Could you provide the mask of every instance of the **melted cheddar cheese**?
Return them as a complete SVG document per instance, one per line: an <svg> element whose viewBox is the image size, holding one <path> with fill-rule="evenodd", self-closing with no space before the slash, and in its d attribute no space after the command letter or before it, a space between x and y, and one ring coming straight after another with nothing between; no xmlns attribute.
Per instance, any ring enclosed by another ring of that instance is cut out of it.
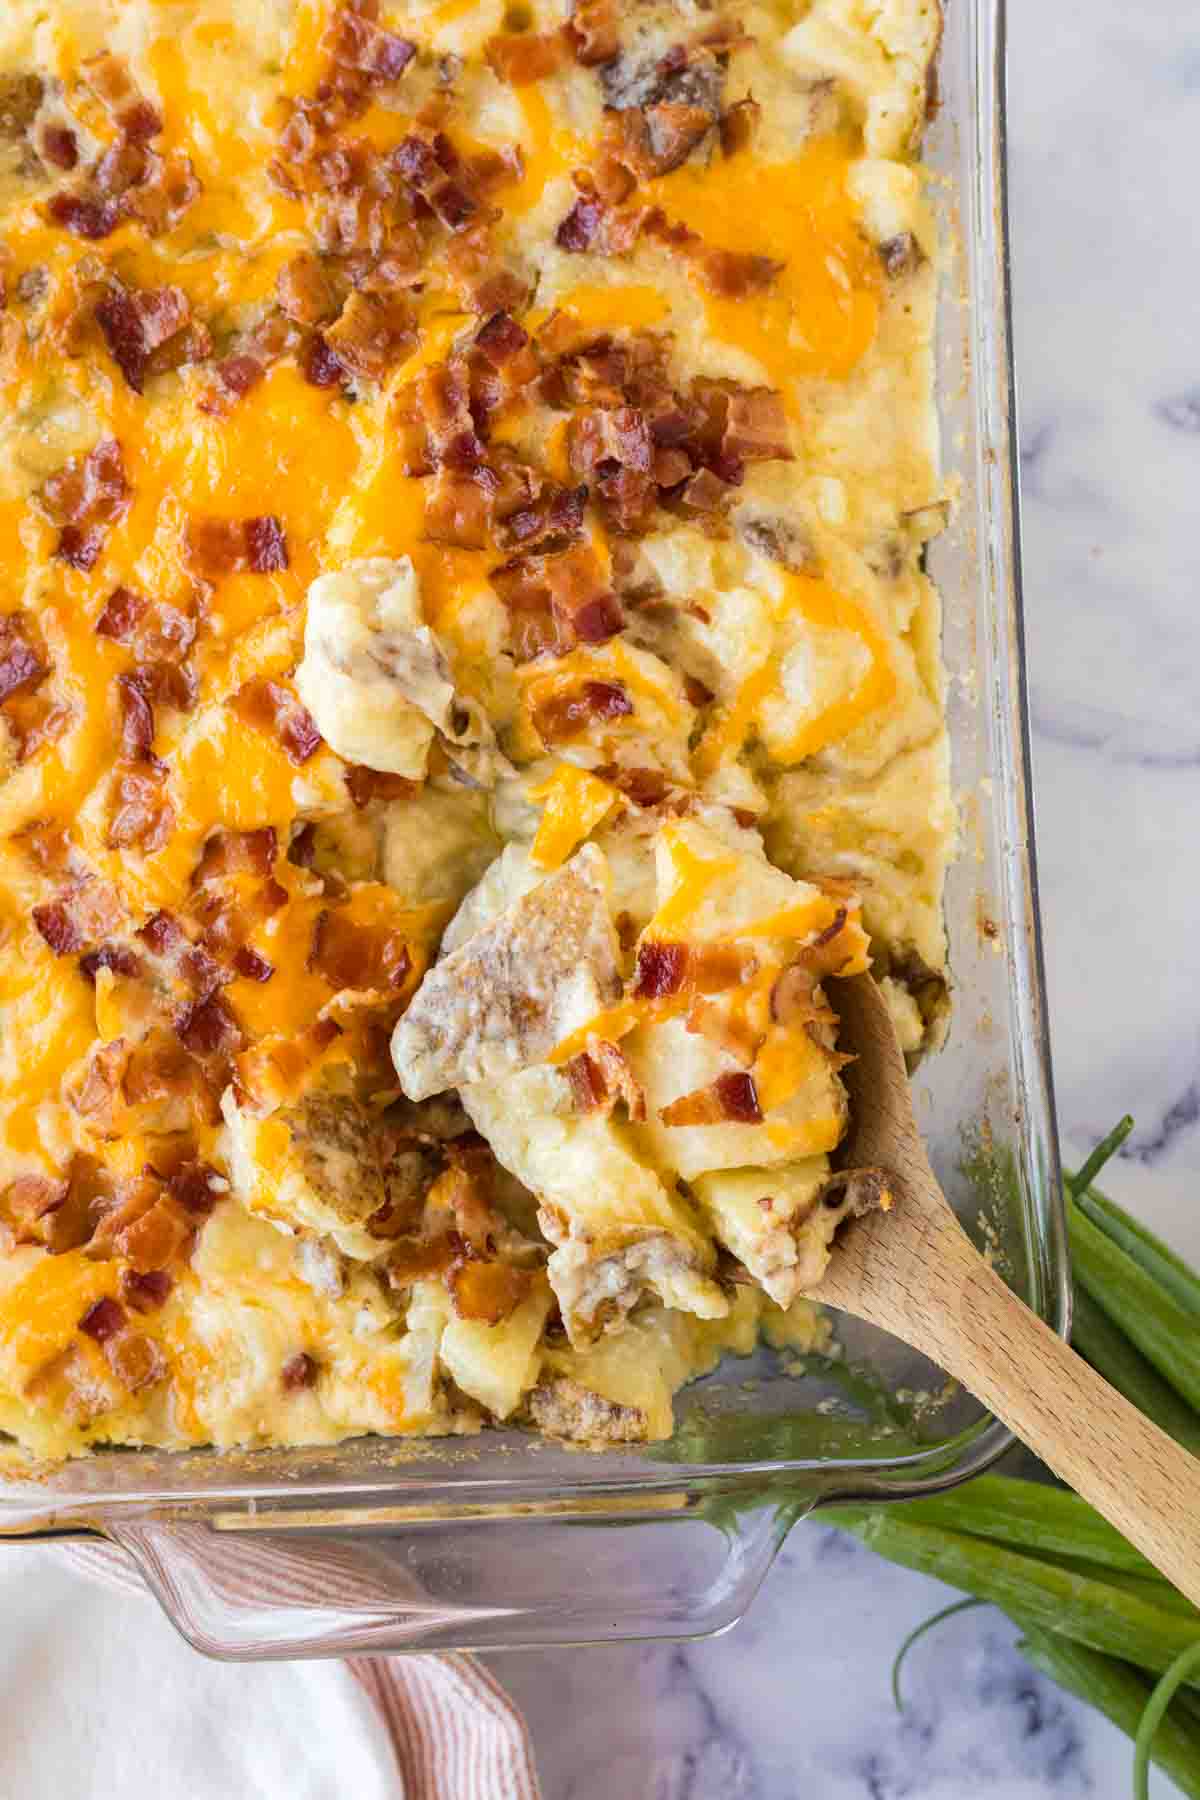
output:
<svg viewBox="0 0 1200 1800"><path fill-rule="evenodd" d="M931 362L937 250L917 159L925 82L939 28L935 0L795 0L715 11L703 0L538 1L517 26L494 0L59 0L7 0L0 39L0 1428L48 1458L107 1444L303 1444L364 1432L460 1432L509 1417L557 1435L613 1442L669 1432L671 1392L770 1320L777 1341L820 1340L807 1300L833 1234L815 1199L846 1120L828 978L875 964L915 1046L934 1037L944 988L940 885L952 842L935 596L921 554L941 515ZM415 1069L453 1069L435 1093Z"/></svg>

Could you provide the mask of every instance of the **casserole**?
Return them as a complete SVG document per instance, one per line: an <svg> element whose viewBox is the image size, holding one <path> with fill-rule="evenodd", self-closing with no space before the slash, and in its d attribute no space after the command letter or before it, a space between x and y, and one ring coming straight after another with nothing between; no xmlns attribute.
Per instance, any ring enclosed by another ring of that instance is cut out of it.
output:
<svg viewBox="0 0 1200 1800"><path fill-rule="evenodd" d="M367 1440L327 1450L248 1453L112 1452L38 1476L15 1464L0 1496L0 1530L9 1535L100 1529L130 1550L173 1619L199 1647L224 1655L342 1654L352 1649L499 1645L708 1631L732 1622L763 1576L785 1524L818 1500L867 1492L900 1496L973 1473L1002 1450L1008 1436L958 1396L933 1405L940 1382L922 1360L862 1328L846 1327L841 1359L804 1369L764 1361L748 1388L745 1363L729 1366L683 1394L670 1444L585 1457L505 1432L451 1447ZM948 1193L969 1225L981 1220L1020 1290L1060 1329L1065 1325L1065 1284L1027 799L1002 184L1002 16L986 0L950 14L941 58L942 102L925 147L949 265L943 293L939 386L947 472L962 488L957 518L929 555L946 610L944 655L951 682L948 710L966 844L950 876L947 901L956 1004L950 1047L921 1069L918 1114ZM237 1577L248 1535L259 1586Z"/></svg>

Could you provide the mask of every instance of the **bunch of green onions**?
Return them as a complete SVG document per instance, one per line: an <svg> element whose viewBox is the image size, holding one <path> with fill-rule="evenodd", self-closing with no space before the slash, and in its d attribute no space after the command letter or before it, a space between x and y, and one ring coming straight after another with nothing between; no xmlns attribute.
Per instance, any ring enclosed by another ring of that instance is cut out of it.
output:
<svg viewBox="0 0 1200 1800"><path fill-rule="evenodd" d="M1149 1762L1156 1762L1186 1795L1200 1800L1200 1611L1078 1495L1047 1483L985 1474L943 1495L901 1503L839 1506L826 1516L892 1561L934 1576L972 1595L926 1621L909 1636L896 1659L892 1688L900 1706L900 1664L916 1640L942 1619L971 1605L995 1603L1023 1633L1018 1647L1035 1667L1102 1712L1135 1740L1134 1785L1136 1800L1146 1800ZM1200 1277L1141 1224L1093 1187L1093 1180L1133 1127L1126 1117L1066 1184L1069 1231L1075 1282L1074 1346L1108 1381L1191 1453L1200 1456Z"/></svg>

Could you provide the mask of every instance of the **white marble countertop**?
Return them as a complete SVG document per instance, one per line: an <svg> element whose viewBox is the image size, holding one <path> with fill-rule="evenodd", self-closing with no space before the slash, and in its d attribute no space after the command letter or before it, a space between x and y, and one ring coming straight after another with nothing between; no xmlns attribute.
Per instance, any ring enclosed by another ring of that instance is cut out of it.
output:
<svg viewBox="0 0 1200 1800"><path fill-rule="evenodd" d="M1138 1128L1108 1185L1189 1255L1200 1259L1200 948L1194 926L1200 796L1200 324L1194 170L1200 138L1200 16L1191 0L1093 0L1085 7L1010 0L1010 134L1013 253L1025 513L1024 562L1040 866L1058 1105L1065 1158L1077 1157L1128 1108ZM889 1567L816 1521L796 1528L747 1618L724 1638L702 1645L630 1647L490 1659L531 1719L547 1800L1031 1800L1044 1795L1125 1800L1131 1790L1127 1740L1032 1672L1011 1648L1014 1631L993 1611L967 1612L923 1644L908 1667L909 1713L897 1719L887 1685L892 1652L906 1631L951 1596L937 1584Z"/></svg>

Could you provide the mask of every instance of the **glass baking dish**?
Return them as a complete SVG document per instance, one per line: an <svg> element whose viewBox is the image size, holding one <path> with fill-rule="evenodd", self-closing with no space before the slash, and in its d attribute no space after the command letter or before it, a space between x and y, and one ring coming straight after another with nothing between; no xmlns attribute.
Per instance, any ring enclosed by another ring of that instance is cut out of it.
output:
<svg viewBox="0 0 1200 1800"><path fill-rule="evenodd" d="M201 1651L236 1658L342 1655L352 1651L512 1646L711 1633L743 1613L790 1524L820 1503L847 1496L904 1497L953 1484L983 1469L1007 1446L1009 1434L918 1355L872 1329L841 1319L834 1359L734 1358L678 1397L676 1434L668 1444L583 1454L509 1431L449 1442L364 1440L311 1451L170 1454L118 1450L44 1471L0 1460L0 1537L101 1533L127 1549L176 1626ZM1010 1281L1058 1331L1068 1326L1068 1286L1046 1032L1029 800L1004 184L1004 0L950 0L926 154L947 262L940 312L938 385L946 474L958 498L951 526L929 552L945 608L944 648L963 843L947 896L955 1002L949 1042L917 1075L918 1114L939 1173L968 1230L986 1238Z"/></svg>

